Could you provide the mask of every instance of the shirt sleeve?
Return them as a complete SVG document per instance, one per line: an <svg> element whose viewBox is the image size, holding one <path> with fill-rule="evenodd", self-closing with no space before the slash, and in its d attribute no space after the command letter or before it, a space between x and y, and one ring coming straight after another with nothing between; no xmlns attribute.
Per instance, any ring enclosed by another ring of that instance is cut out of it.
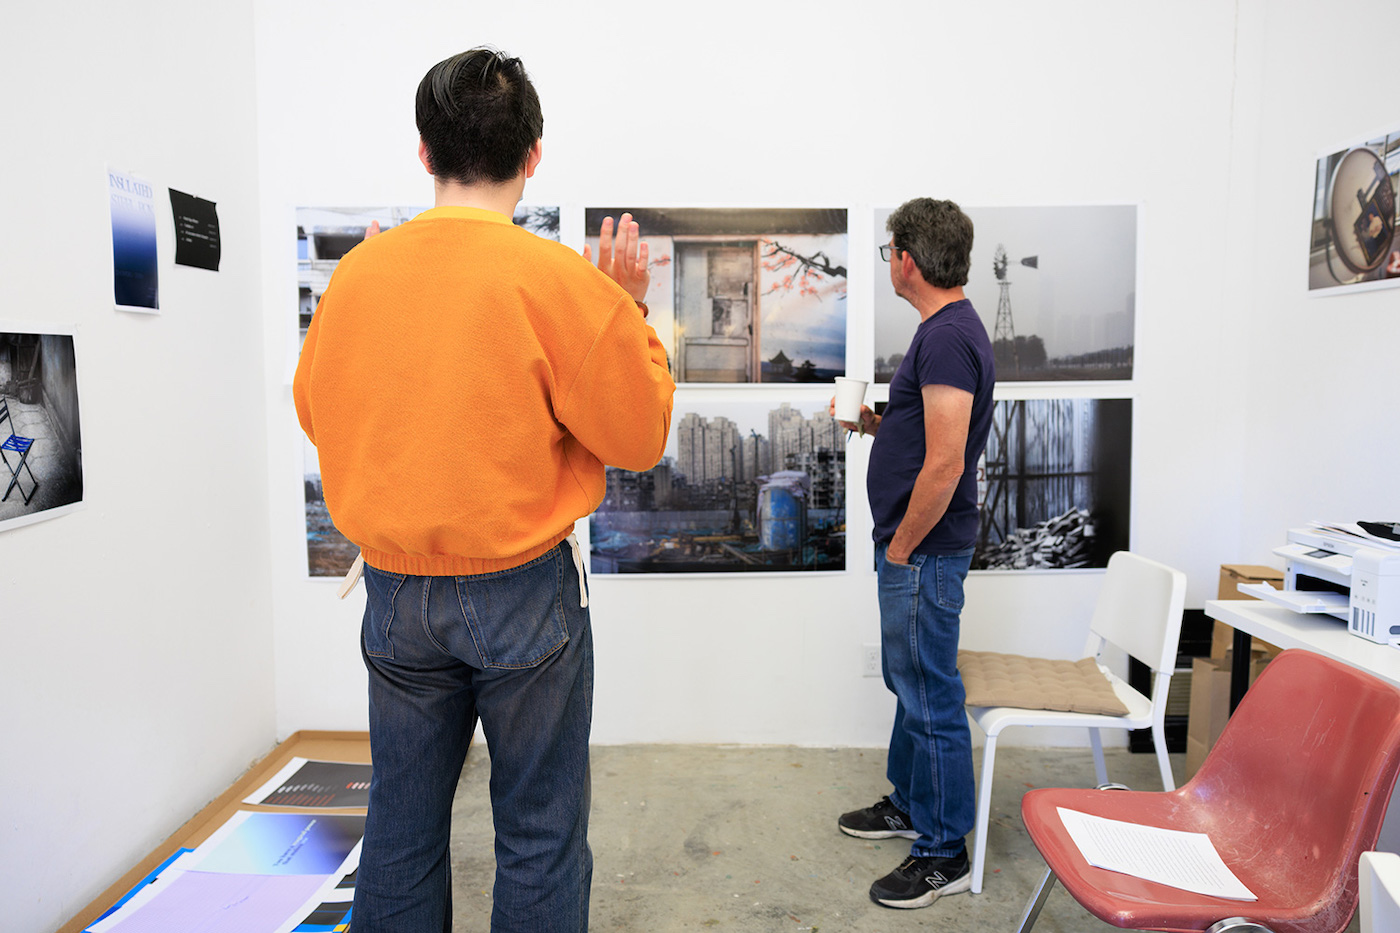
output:
<svg viewBox="0 0 1400 933"><path fill-rule="evenodd" d="M669 371L665 350L653 328L647 325L630 297L620 296L592 345L558 412L559 420L580 443L605 464L640 472L655 466L664 452L670 425L675 386Z"/></svg>
<svg viewBox="0 0 1400 933"><path fill-rule="evenodd" d="M946 385L975 394L978 384L978 360L973 348L960 331L953 327L931 329L919 345L916 363L916 370L919 386Z"/></svg>

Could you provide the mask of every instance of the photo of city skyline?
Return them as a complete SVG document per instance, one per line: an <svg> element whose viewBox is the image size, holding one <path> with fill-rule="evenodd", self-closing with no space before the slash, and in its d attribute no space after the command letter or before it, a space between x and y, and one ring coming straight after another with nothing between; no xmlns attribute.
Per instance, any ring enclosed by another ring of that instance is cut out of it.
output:
<svg viewBox="0 0 1400 933"><path fill-rule="evenodd" d="M657 573L729 573L845 570L845 433L827 413L827 402L774 403L758 401L678 405L663 459L651 471L635 472L608 467L606 497L590 520L591 572L610 574Z"/></svg>

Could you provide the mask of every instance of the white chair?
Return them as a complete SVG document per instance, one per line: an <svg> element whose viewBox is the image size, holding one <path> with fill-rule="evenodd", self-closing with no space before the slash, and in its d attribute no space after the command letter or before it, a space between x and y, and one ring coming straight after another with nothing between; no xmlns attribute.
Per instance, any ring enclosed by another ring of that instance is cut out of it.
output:
<svg viewBox="0 0 1400 933"><path fill-rule="evenodd" d="M1359 862L1359 901L1360 933L1392 933L1400 929L1400 854L1385 852L1362 852Z"/></svg>
<svg viewBox="0 0 1400 933"><path fill-rule="evenodd" d="M1099 658L1105 644L1113 645L1153 669L1152 698L1147 698L1100 664L1118 697L1130 710L1126 716L1005 707L968 707L971 720L986 734L977 800L971 891L980 894L984 874L996 740L1010 726L1068 726L1089 728L1098 785L1109 783L1099 730L1151 728L1164 790L1175 789L1165 741L1164 722L1168 688L1176 663L1187 580L1181 572L1124 550L1111 556L1091 621L1084 655Z"/></svg>

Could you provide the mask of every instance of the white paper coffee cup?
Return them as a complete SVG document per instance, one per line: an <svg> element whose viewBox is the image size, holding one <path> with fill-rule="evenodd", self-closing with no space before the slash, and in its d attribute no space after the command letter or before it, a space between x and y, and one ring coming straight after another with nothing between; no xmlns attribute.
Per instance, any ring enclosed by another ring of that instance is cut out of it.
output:
<svg viewBox="0 0 1400 933"><path fill-rule="evenodd" d="M845 377L835 377L835 419L859 424L862 405L868 385L867 381Z"/></svg>

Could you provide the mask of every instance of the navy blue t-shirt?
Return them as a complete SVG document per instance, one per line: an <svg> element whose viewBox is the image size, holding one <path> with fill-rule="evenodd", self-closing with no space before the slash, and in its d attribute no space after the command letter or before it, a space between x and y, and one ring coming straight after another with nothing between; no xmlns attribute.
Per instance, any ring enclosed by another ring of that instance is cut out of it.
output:
<svg viewBox="0 0 1400 933"><path fill-rule="evenodd" d="M904 516L926 452L922 386L945 385L971 392L973 399L963 473L945 514L913 552L924 554L948 554L967 550L975 545L978 523L976 470L988 436L992 415L995 372L991 344L985 328L969 300L963 299L946 305L919 325L906 355L890 382L889 402L880 422L870 456L867 479L868 494L874 522L874 541L890 541Z"/></svg>

